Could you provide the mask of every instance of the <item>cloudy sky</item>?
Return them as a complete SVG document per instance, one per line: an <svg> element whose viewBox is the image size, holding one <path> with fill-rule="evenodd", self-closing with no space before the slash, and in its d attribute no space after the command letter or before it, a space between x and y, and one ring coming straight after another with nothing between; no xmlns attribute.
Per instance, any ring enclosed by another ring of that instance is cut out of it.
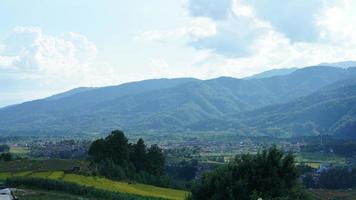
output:
<svg viewBox="0 0 356 200"><path fill-rule="evenodd" d="M349 60L356 60L356 1L348 0L291 0L287 1L275 0L144 0L50 0L0 0L0 107L46 96L80 86L103 86L138 80L153 78L194 77L205 79L221 76L243 77L269 69L277 68L314 65L319 63Z"/></svg>

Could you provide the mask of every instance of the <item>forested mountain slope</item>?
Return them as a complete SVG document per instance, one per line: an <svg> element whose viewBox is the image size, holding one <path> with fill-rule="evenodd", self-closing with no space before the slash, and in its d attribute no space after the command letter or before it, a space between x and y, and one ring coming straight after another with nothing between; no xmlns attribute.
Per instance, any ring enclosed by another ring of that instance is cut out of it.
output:
<svg viewBox="0 0 356 200"><path fill-rule="evenodd" d="M194 126L209 119L218 119L223 121L227 116L239 115L246 112L268 106L290 102L304 96L309 95L330 85L344 80L356 78L356 68L343 69L339 68L318 66L299 69L288 75L265 78L249 79L250 80L224 77L208 80L186 79L166 79L150 80L102 88L87 88L73 91L69 94L62 94L44 99L13 106L0 110L0 134L70 134L75 133L82 134L103 132L118 128L132 132L142 132L147 131L168 132L189 131L190 129L203 130L204 126ZM239 118L233 126L237 126L240 122ZM253 135L261 133L253 132L245 133ZM254 127L253 123L244 126ZM248 114L245 118L251 118ZM261 116L258 120L263 121ZM293 116L291 112L287 115Z"/></svg>
<svg viewBox="0 0 356 200"><path fill-rule="evenodd" d="M257 135L288 136L315 135L324 134L332 134L340 136L356 137L356 79L348 79L326 87L319 91L307 96L299 98L290 102L283 104L269 106L251 111L229 115L216 119L211 119L192 124L188 127L195 131L217 130L220 131L234 131L243 135L253 134Z"/></svg>

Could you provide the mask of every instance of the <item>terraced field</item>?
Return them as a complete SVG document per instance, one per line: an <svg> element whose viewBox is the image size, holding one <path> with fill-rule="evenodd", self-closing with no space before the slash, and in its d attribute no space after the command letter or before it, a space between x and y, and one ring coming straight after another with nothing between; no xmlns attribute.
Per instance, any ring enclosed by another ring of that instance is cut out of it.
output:
<svg viewBox="0 0 356 200"><path fill-rule="evenodd" d="M157 197L166 199L181 200L185 199L188 194L186 191L164 188L143 184L132 184L125 182L110 181L109 179L91 176L84 176L76 174L67 174L62 171L46 171L42 172L24 171L21 172L6 172L0 173L0 181L4 181L6 178L13 177L25 177L40 178L56 180L61 180L67 182L88 186L109 191L150 197Z"/></svg>

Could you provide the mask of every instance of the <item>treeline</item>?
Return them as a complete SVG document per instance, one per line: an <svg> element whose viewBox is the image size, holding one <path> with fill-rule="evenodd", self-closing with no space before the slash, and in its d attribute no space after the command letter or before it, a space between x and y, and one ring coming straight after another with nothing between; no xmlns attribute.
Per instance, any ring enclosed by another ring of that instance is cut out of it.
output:
<svg viewBox="0 0 356 200"><path fill-rule="evenodd" d="M36 142L30 145L31 151L31 156L36 157L56 158L65 159L82 159L87 157L87 153L91 142L86 140L65 140L61 141L53 141L45 142L44 144L40 145L39 146Z"/></svg>
<svg viewBox="0 0 356 200"><path fill-rule="evenodd" d="M14 158L14 156L10 153L1 153L0 156L0 161L9 162L7 161L12 161Z"/></svg>
<svg viewBox="0 0 356 200"><path fill-rule="evenodd" d="M191 196L188 198L191 200L232 200L236 199L243 200L255 200L259 199L268 200L307 200L312 198L301 185L298 180L299 176L297 169L294 163L294 156L290 154L286 154L281 150L275 147L273 147L267 150L264 150L256 155L245 155L237 156L234 161L212 172L204 174L202 178L196 182L193 187Z"/></svg>
<svg viewBox="0 0 356 200"><path fill-rule="evenodd" d="M149 147L146 146L143 139L139 139L135 144L128 143L128 140L122 131L116 130L111 132L111 134L104 139L99 139L93 142L90 147L88 153L93 164L99 174L112 179L122 180L127 179L136 180L141 182L154 183L157 185L166 185L163 183L159 183L165 181L163 178L165 170L164 168L165 164L165 158L162 152L162 149L157 146L159 145L152 145Z"/></svg>
<svg viewBox="0 0 356 200"><path fill-rule="evenodd" d="M196 175L196 173L198 169L198 161L195 159L193 159L189 161L183 160L177 164L171 165L166 166L166 171L169 176L175 179L179 180L190 181L194 179Z"/></svg>
<svg viewBox="0 0 356 200"><path fill-rule="evenodd" d="M0 145L0 153L5 153L9 152L10 148L8 145L4 144Z"/></svg>
<svg viewBox="0 0 356 200"><path fill-rule="evenodd" d="M318 176L315 176L315 174L309 173L303 178L303 183L309 188L315 188L336 189L344 189L356 187L356 169L350 169L346 167L342 167L344 168L333 168L326 170L322 171Z"/></svg>
<svg viewBox="0 0 356 200"><path fill-rule="evenodd" d="M335 142L327 144L322 145L320 144L314 144L303 146L301 150L304 152L325 152L334 153L342 156L349 157L356 155L356 142L352 142L338 141L340 142Z"/></svg>
<svg viewBox="0 0 356 200"><path fill-rule="evenodd" d="M13 158L12 154L9 153L10 149L11 148L7 145L5 144L1 144L3 145L0 145L0 161L6 161L4 162L11 161Z"/></svg>
<svg viewBox="0 0 356 200"><path fill-rule="evenodd" d="M18 187L23 186L31 188L38 188L44 190L51 190L83 196L103 199L118 200L157 200L161 198L148 197L144 197L135 195L131 195L103 190L92 187L89 187L67 182L55 180L45 179L39 178L17 177L14 177L6 179L5 184L10 187Z"/></svg>

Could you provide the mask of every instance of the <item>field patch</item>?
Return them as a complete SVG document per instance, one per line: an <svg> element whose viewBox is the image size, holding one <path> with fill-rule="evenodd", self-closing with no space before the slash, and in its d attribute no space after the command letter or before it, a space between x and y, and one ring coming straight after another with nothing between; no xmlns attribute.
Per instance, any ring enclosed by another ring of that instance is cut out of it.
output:
<svg viewBox="0 0 356 200"><path fill-rule="evenodd" d="M47 179L60 180L70 183L74 183L80 185L92 187L99 189L108 191L141 196L150 197L156 197L166 199L179 200L183 200L189 193L185 191L173 189L158 187L150 185L114 181L104 178L92 176L85 176L71 173L67 174L62 171L54 171L36 172L26 171L24 172L17 172L13 173L9 172L4 172L0 173L0 180L5 180L6 178L23 176L22 177Z"/></svg>
<svg viewBox="0 0 356 200"><path fill-rule="evenodd" d="M32 188L31 190L27 189L20 189L14 191L16 196L20 198L18 199L25 200L64 200L62 199L69 200L95 200L92 198L85 198L75 195L71 195L58 192L34 190ZM94 199L97 200L97 198Z"/></svg>
<svg viewBox="0 0 356 200"><path fill-rule="evenodd" d="M21 155L25 155L29 153L30 151L28 147L24 146L11 146L10 149L10 153Z"/></svg>
<svg viewBox="0 0 356 200"><path fill-rule="evenodd" d="M19 160L15 160L7 162L0 162L0 172L14 172L35 171L69 171L73 169L75 167L80 167L82 172L83 171L88 171L88 163L84 161L75 160L59 159L23 159Z"/></svg>
<svg viewBox="0 0 356 200"><path fill-rule="evenodd" d="M356 191L355 189L351 190L336 190L318 189L313 189L311 191L316 200L355 200L356 195Z"/></svg>

